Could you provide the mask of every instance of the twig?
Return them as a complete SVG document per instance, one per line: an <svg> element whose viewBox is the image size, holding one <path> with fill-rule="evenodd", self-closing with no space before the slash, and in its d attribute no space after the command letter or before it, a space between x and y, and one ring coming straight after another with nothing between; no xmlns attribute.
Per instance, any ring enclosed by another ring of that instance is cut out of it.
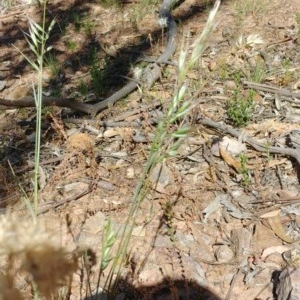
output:
<svg viewBox="0 0 300 300"><path fill-rule="evenodd" d="M297 162L300 167L300 153L299 149L285 148L273 146L267 146L264 144L258 142L254 139L243 134L242 134L237 130L225 124L215 122L209 119L199 117L198 121L204 125L209 126L218 130L222 132L228 133L234 137L238 138L242 137L242 140L247 143L251 146L256 150L261 152L265 152L275 154L281 154L290 156L294 158Z"/></svg>
<svg viewBox="0 0 300 300"><path fill-rule="evenodd" d="M117 116L112 119L115 121L121 121L126 120L131 117L138 114L142 113L146 111L154 109L162 105L162 103L161 101L157 101L155 102L133 110L128 111L121 115ZM165 101L164 104L168 104L168 101Z"/></svg>
<svg viewBox="0 0 300 300"><path fill-rule="evenodd" d="M89 104L81 103L77 102L73 99L69 98L44 97L43 97L43 106L51 106L66 107L75 110L90 114L94 111L93 105ZM0 109L14 108L35 107L35 101L33 97L26 97L26 98L15 100L0 98Z"/></svg>
<svg viewBox="0 0 300 300"><path fill-rule="evenodd" d="M141 123L140 125L139 122L134 122L124 121L131 117L142 113L149 110L154 109L162 105L161 101L157 101L155 102L150 104L133 110L128 111L121 115L117 116L114 117L113 120L109 121L101 121L93 119L84 119L68 118L64 119L64 122L77 124L81 124L85 122L89 124L94 124L103 127L132 127L137 128L141 127Z"/></svg>
<svg viewBox="0 0 300 300"><path fill-rule="evenodd" d="M287 90L285 90L278 88L270 86L263 84L256 83L254 82L244 81L243 84L246 88L248 88L262 91L271 93L278 94L285 96L290 97L300 98L300 93L295 92L291 92Z"/></svg>
<svg viewBox="0 0 300 300"><path fill-rule="evenodd" d="M82 123L97 125L101 127L106 127L104 128L111 127L128 127L139 128L141 125L137 122L124 121L124 122L105 121L101 121L93 119L81 119L71 118L67 118L63 121L67 123L80 124L84 124Z"/></svg>
<svg viewBox="0 0 300 300"><path fill-rule="evenodd" d="M48 204L48 206L43 208L39 208L37 214L38 215L48 212L50 209L59 207L60 206L66 203L70 202L74 200L77 200L86 195L90 193L93 189L93 187L89 187L88 189L75 196L65 199L62 200L57 202Z"/></svg>

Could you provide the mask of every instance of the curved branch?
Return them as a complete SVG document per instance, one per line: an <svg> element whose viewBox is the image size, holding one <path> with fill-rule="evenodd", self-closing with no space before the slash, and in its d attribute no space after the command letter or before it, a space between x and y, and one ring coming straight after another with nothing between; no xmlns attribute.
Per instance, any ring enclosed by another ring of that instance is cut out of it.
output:
<svg viewBox="0 0 300 300"><path fill-rule="evenodd" d="M43 97L43 106L51 106L66 107L75 110L90 114L93 112L93 106L94 105L77 102L74 100L70 98L65 98L47 97ZM35 107L35 101L33 97L27 97L22 99L14 100L0 98L0 108L4 109L11 108Z"/></svg>

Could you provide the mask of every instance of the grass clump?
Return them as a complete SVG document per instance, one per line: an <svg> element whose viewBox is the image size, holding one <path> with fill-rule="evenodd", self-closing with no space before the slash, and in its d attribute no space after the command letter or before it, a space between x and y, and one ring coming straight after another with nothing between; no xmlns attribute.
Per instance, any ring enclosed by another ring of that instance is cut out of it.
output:
<svg viewBox="0 0 300 300"><path fill-rule="evenodd" d="M257 64L251 72L250 77L250 81L256 82L257 83L261 83L265 78L267 74L267 71L265 67L261 64Z"/></svg>

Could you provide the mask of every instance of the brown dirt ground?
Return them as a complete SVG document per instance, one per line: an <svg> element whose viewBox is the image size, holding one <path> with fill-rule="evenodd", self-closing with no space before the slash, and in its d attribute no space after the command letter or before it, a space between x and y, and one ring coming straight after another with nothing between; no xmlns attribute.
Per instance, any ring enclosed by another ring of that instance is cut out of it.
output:
<svg viewBox="0 0 300 300"><path fill-rule="evenodd" d="M215 121L231 124L227 114L227 104L237 90L241 98L249 97L248 87L236 82L240 79L254 82L261 74L260 83L295 92L299 89L299 55L298 26L295 19L296 12L300 12L300 1L256 0L240 1L223 1L218 16L218 24L199 63L187 76L188 98L193 104L190 120L192 132L179 151L179 156L164 163L159 183L142 204L131 244L132 249L124 273L132 287L150 291L155 299L168 299L154 293L154 287L167 278L174 283L187 279L211 290L222 299L274 299L274 278L288 263L281 254L298 246L291 241L299 240L299 186L297 164L289 157L258 152L247 146L244 151L247 158L247 166L239 173L234 166L240 162L226 147L222 156L213 154L219 151L217 138L233 137L202 125L196 120L199 114ZM176 67L168 64L160 81L150 91L136 91L116 105L97 115L96 120L109 121L126 121L128 125L105 128L87 121L88 117L65 109L55 108L44 110L40 186L40 209L45 221L60 234L63 244L86 245L99 254L104 220L110 216L116 229L124 224L131 198L145 163L157 120L165 110L176 83ZM90 1L55 1L49 1L48 14L57 20L49 42L53 47L52 57L55 61L47 65L45 71L45 92L90 102L105 98L126 83L126 77L131 76L131 60L142 52L156 58L162 49L165 41L156 22L158 4L147 5L134 1L112 6ZM1 211L26 214L17 182L29 193L33 189L31 184L34 146L34 109L3 110L0 121L1 141L0 199ZM25 54L30 55L22 30L27 31L27 16L36 19L40 12L37 6L20 4L2 10L0 16L0 79L4 86L1 93L1 98L18 99L30 93L32 82L36 83L36 75L12 45L19 47ZM254 109L249 124L240 130L265 144L285 147L286 136L293 130L299 129L299 99L268 91L255 90ZM189 45L189 54L196 35L202 31L210 5L199 0L187 0L174 9L181 44ZM70 299L83 299L81 279L78 273L73 280ZM94 58L102 71L98 90L92 83L90 72ZM249 35L260 35L262 43L245 43ZM96 285L97 265L90 275L92 291ZM66 227L66 215L70 219L75 242ZM64 120L69 116L80 119L78 126ZM263 214L280 210L280 215L272 218ZM163 105L148 109L158 99ZM133 128L130 124L134 121L139 121L140 128ZM7 165L8 159L15 173L15 178ZM177 62L180 45L172 61ZM127 292L128 299L134 299L133 292ZM204 299L211 299L207 291Z"/></svg>

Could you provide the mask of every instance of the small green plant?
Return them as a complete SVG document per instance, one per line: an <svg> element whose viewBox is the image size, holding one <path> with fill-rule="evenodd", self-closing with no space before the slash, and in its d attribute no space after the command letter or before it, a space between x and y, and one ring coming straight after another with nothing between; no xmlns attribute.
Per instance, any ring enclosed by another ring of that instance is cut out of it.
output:
<svg viewBox="0 0 300 300"><path fill-rule="evenodd" d="M282 62L282 67L285 69L289 69L290 68L292 64L289 58L284 58Z"/></svg>
<svg viewBox="0 0 300 300"><path fill-rule="evenodd" d="M240 157L241 168L240 173L242 174L243 178L242 182L244 186L248 186L251 182L251 178L247 164L248 160L247 155L246 157L245 153L241 153L239 157Z"/></svg>
<svg viewBox="0 0 300 300"><path fill-rule="evenodd" d="M79 93L83 96L86 97L88 94L89 90L87 84L82 81L80 81L78 88Z"/></svg>
<svg viewBox="0 0 300 300"><path fill-rule="evenodd" d="M53 77L59 75L61 68L55 57L51 53L47 53L47 55L45 57L45 64L50 70Z"/></svg>
<svg viewBox="0 0 300 300"><path fill-rule="evenodd" d="M94 27L94 26L89 17L86 13L83 13L82 15L78 12L77 11L73 11L72 14L73 21L76 33L77 32L79 32L82 28L87 35L91 35L93 31Z"/></svg>
<svg viewBox="0 0 300 300"><path fill-rule="evenodd" d="M291 83L294 79L295 74L293 68L291 68L291 63L290 59L287 58L282 61L282 66L284 70L281 76L280 77L280 84L281 86L285 86Z"/></svg>
<svg viewBox="0 0 300 300"><path fill-rule="evenodd" d="M90 70L90 74L92 79L92 85L94 92L97 97L100 97L104 93L106 88L103 76L103 72L100 68L99 60L98 59L96 50L94 49L92 53L92 65Z"/></svg>
<svg viewBox="0 0 300 300"><path fill-rule="evenodd" d="M269 141L266 141L265 146L266 150L267 162L269 163L270 162L272 158L270 152L270 146L271 146Z"/></svg>
<svg viewBox="0 0 300 300"><path fill-rule="evenodd" d="M77 11L73 11L72 14L73 23L75 28L75 31L78 32L80 31L81 25L81 20L80 15Z"/></svg>
<svg viewBox="0 0 300 300"><path fill-rule="evenodd" d="M221 65L220 70L220 77L223 81L224 80L228 79L229 73L229 69L227 64L225 63Z"/></svg>
<svg viewBox="0 0 300 300"><path fill-rule="evenodd" d="M68 50L72 51L72 52L76 50L77 46L76 42L72 41L69 41L69 40L65 42L65 44L68 49Z"/></svg>
<svg viewBox="0 0 300 300"><path fill-rule="evenodd" d="M167 226L168 230L168 234L170 238L171 241L174 241L175 237L175 229L173 225L174 214L173 210L173 206L170 200L168 201L162 205L163 213L163 221L166 226Z"/></svg>
<svg viewBox="0 0 300 300"><path fill-rule="evenodd" d="M235 126L239 127L244 126L250 121L254 107L253 99L254 95L254 91L250 90L248 97L244 97L238 89L234 93L233 97L228 101L227 106L227 114L229 119Z"/></svg>
<svg viewBox="0 0 300 300"><path fill-rule="evenodd" d="M248 80L253 81L259 83L260 83L265 79L267 72L265 67L261 64L257 64L252 71L251 69L250 79Z"/></svg>
<svg viewBox="0 0 300 300"><path fill-rule="evenodd" d="M242 81L242 76L240 72L235 72L233 75L233 77L234 81L237 86L241 85Z"/></svg>
<svg viewBox="0 0 300 300"><path fill-rule="evenodd" d="M85 34L89 36L92 35L94 29L94 25L91 21L91 20L87 18L84 22L83 25L84 30Z"/></svg>
<svg viewBox="0 0 300 300"><path fill-rule="evenodd" d="M108 266L111 261L115 258L112 254L112 248L116 241L117 232L114 231L112 227L111 221L109 218L104 228L104 230L102 234L102 238L101 257L98 274L96 275L98 276L97 281L97 286L96 295L100 294L99 293L98 288L100 287L100 283L102 276L103 278L103 273Z"/></svg>

